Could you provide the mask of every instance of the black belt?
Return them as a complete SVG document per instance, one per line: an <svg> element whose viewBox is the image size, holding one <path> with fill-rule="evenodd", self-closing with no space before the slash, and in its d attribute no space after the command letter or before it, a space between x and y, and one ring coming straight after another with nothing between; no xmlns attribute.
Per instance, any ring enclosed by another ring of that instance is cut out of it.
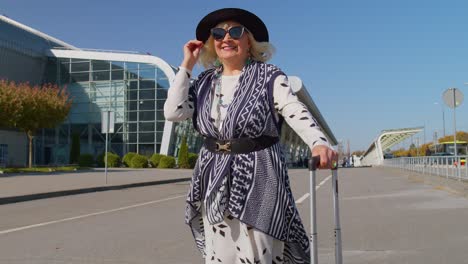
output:
<svg viewBox="0 0 468 264"><path fill-rule="evenodd" d="M257 138L239 138L227 140L220 140L213 138L205 138L204 143L205 147L212 152L226 154L244 154L252 152L261 150L269 147L279 142L279 137L261 136Z"/></svg>

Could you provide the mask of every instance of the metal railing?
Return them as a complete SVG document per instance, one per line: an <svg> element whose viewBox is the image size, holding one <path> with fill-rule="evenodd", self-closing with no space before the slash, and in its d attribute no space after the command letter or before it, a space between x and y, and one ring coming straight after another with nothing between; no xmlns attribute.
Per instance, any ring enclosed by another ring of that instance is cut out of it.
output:
<svg viewBox="0 0 468 264"><path fill-rule="evenodd" d="M389 159L384 159L383 166L398 168L405 170L414 171L424 174L438 175L439 176L461 180L463 179L468 180L468 170L466 162L468 158L468 156L444 156L442 157L425 156L421 157L405 157Z"/></svg>

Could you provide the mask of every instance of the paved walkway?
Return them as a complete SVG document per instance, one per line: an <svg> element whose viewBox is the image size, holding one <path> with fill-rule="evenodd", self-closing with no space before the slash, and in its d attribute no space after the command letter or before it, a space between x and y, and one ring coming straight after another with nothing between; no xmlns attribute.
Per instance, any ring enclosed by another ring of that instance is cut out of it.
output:
<svg viewBox="0 0 468 264"><path fill-rule="evenodd" d="M188 187L188 181L175 184L160 185L154 188L136 188L115 192L101 192L88 195L77 195L61 199L48 199L0 206L0 264L29 263L39 264L64 263L135 263L194 264L203 262L195 246L191 233L184 222L184 197ZM382 263L389 264L468 264L468 229L464 227L468 218L468 200L437 182L432 185L426 185L426 177L421 177L411 172L396 169L378 168L339 169L340 203L340 218L342 226L343 258L346 264ZM317 173L317 218L319 263L334 263L334 234L332 189L329 170L322 170ZM310 210L309 197L302 199L309 191L309 173L304 170L289 170L291 188L296 199L303 201L296 203L306 230L310 231ZM120 169L109 173L110 187L114 183L127 183L140 177L152 180L163 175L167 178L190 175L190 170L132 170ZM63 179L75 180L91 172L70 174L0 177L0 193L5 191L21 193L16 184L5 187L6 180L23 180L24 188L37 189L28 182L40 183L40 176L49 183ZM92 173L99 187L106 181L101 170Z"/></svg>
<svg viewBox="0 0 468 264"><path fill-rule="evenodd" d="M99 169L71 172L66 172L11 174L6 174L0 175L0 204L4 204L39 199L92 192L127 188L141 186L162 184L171 182L186 181L191 178L192 170L182 169L141 169L119 168L113 168L108 170L107 179L107 183L104 169Z"/></svg>

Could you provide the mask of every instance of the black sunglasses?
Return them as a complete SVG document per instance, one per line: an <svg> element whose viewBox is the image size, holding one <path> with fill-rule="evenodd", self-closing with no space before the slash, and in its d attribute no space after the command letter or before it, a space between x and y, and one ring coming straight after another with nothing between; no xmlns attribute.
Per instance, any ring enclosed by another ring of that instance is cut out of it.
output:
<svg viewBox="0 0 468 264"><path fill-rule="evenodd" d="M215 40L220 40L224 39L225 36L228 32L230 36L233 39L237 40L241 38L245 30L246 29L242 26L236 26L234 27L229 28L231 29L226 30L223 28L212 28L210 32L211 32L211 34Z"/></svg>

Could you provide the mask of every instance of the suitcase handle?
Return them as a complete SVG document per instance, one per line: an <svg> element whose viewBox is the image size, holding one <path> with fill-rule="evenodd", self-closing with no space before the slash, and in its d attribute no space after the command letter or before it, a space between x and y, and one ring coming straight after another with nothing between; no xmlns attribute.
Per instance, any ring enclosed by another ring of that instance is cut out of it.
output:
<svg viewBox="0 0 468 264"><path fill-rule="evenodd" d="M314 171L319 167L320 163L320 156L312 156L309 160L308 165L309 171Z"/></svg>
<svg viewBox="0 0 468 264"><path fill-rule="evenodd" d="M310 254L311 264L318 264L318 250L317 229L316 206L316 170L320 164L320 156L312 156L308 162L310 174L310 206L311 206L310 210L311 216L310 215L311 222L310 245L311 245ZM334 227L335 239L335 264L342 264L342 246L341 229L339 209L338 188L338 174L337 165L331 169L332 173L333 202L334 207L335 229Z"/></svg>
<svg viewBox="0 0 468 264"><path fill-rule="evenodd" d="M309 171L316 171L320 164L320 156L313 156L309 159L308 164ZM338 168L335 161L334 167L330 170L337 170Z"/></svg>

